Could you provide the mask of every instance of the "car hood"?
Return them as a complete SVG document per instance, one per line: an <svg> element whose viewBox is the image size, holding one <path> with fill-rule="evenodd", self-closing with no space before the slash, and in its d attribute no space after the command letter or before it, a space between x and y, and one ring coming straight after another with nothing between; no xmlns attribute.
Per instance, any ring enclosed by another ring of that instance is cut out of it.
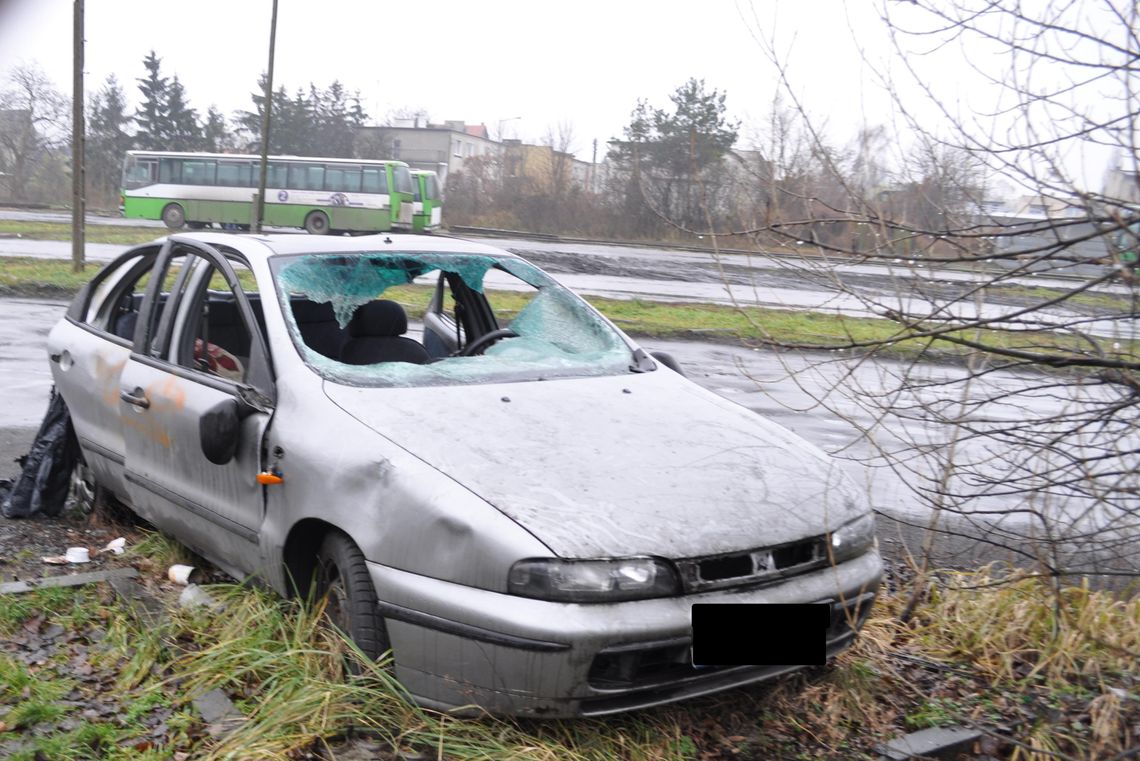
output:
<svg viewBox="0 0 1140 761"><path fill-rule="evenodd" d="M464 486L521 525L562 558L638 556L694 557L783 543L824 533L865 511L865 503L835 461L784 428L715 395L666 369L644 374L503 384L420 388L360 388L325 382L326 395L347 413Z"/></svg>

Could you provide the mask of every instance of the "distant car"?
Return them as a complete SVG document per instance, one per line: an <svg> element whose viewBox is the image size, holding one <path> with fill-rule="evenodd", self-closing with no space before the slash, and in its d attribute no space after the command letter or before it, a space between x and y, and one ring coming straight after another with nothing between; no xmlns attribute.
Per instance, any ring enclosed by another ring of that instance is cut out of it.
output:
<svg viewBox="0 0 1140 761"><path fill-rule="evenodd" d="M108 265L79 293L48 339L54 379L70 410L85 462L82 481L90 493L112 494L142 516L238 578L257 576L282 593L327 595L329 616L373 659L392 649L396 678L424 706L445 709L475 705L496 713L554 717L605 714L678 700L772 677L799 667L780 657L794 626L693 632L693 604L723 604L729 619L772 603L814 605L823 621L805 634L823 661L849 644L867 615L882 567L866 500L830 458L778 425L703 389L646 352L582 300L525 260L495 248L446 237L245 236L203 232L178 235L134 248ZM737 665L693 665L693 647L734 638L756 655ZM412 332L402 302L428 306Z"/></svg>

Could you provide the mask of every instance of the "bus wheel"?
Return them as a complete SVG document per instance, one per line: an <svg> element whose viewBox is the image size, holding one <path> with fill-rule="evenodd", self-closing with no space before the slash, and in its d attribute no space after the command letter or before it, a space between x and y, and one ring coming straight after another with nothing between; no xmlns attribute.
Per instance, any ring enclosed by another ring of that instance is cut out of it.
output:
<svg viewBox="0 0 1140 761"><path fill-rule="evenodd" d="M313 211L305 218L304 227L309 234L318 235L323 235L328 233L330 228L329 220L326 214L320 211Z"/></svg>
<svg viewBox="0 0 1140 761"><path fill-rule="evenodd" d="M163 222L169 229L174 230L182 228L185 223L185 214L183 208L177 204L173 203L168 205L163 209L161 217Z"/></svg>

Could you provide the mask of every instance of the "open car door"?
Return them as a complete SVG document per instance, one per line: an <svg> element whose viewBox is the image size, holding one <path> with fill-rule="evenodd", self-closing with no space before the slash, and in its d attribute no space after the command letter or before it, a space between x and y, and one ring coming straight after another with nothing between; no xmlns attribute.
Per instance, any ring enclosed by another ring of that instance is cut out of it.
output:
<svg viewBox="0 0 1140 761"><path fill-rule="evenodd" d="M231 260L207 244L184 242L172 238L161 254L140 315L142 333L120 377L119 406L125 441L125 478L130 499L136 511L239 577L255 569L259 562L258 531L264 512L263 490L256 477L262 469L262 441L272 410L273 389L268 353L262 333L234 268L244 268L244 261Z"/></svg>

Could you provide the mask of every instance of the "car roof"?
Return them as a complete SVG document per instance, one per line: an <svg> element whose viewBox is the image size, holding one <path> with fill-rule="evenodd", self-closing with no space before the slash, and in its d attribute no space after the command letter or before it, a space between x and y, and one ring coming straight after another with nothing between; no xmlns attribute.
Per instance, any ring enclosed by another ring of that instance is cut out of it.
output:
<svg viewBox="0 0 1140 761"><path fill-rule="evenodd" d="M267 259L274 255L351 253L356 252L386 252L482 255L503 258L520 258L502 249L455 237L438 235L384 234L353 236L317 236L306 234L239 234L223 232L174 233L171 238L194 241L237 249L249 259Z"/></svg>

